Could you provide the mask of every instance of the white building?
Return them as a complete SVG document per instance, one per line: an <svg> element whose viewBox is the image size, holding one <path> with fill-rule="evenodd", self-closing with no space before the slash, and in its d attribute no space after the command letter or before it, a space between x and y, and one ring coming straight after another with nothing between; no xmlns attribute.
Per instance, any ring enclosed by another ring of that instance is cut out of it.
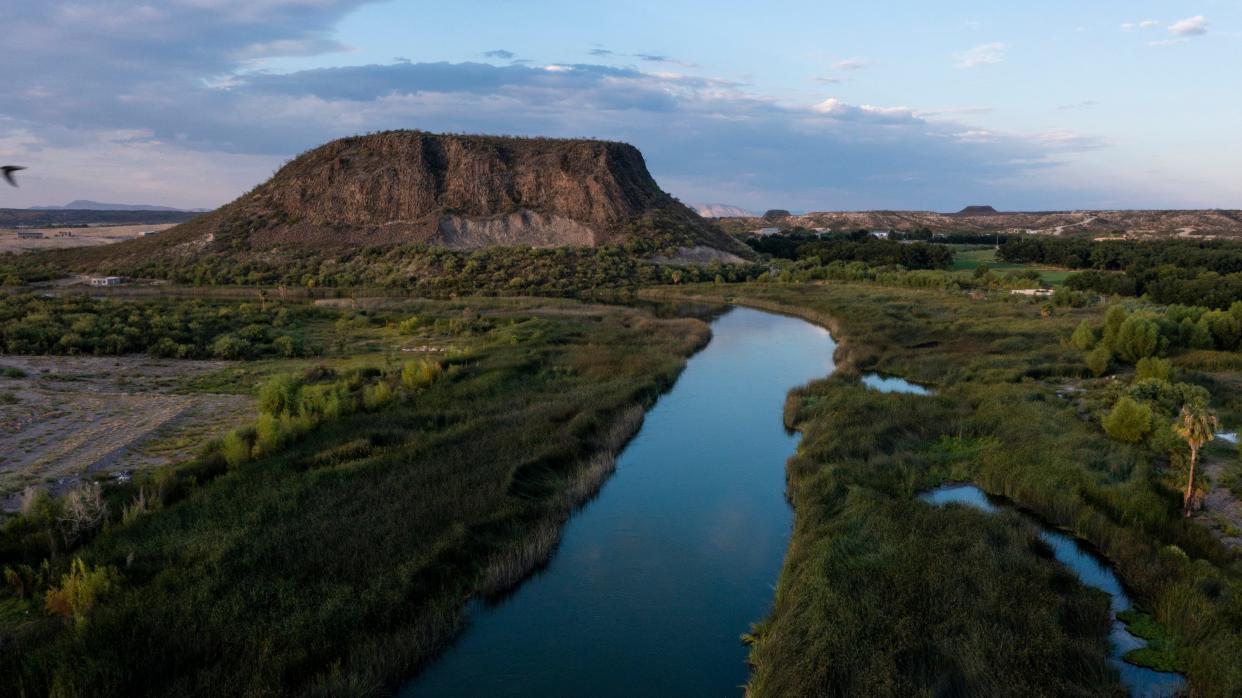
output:
<svg viewBox="0 0 1242 698"><path fill-rule="evenodd" d="M123 282L123 278L116 276L109 276L105 277L91 277L89 280L90 285L99 287L108 286L120 286Z"/></svg>
<svg viewBox="0 0 1242 698"><path fill-rule="evenodd" d="M1013 295L1018 295L1043 298L1053 296L1054 291L1051 289L1036 288L1038 289L1015 289L1010 292Z"/></svg>
<svg viewBox="0 0 1242 698"><path fill-rule="evenodd" d="M762 237L778 234L781 232L781 228L771 227L767 227L769 228L764 228L754 231L755 235Z"/></svg>
<svg viewBox="0 0 1242 698"><path fill-rule="evenodd" d="M20 230L16 234L19 239L42 239L45 237L42 231Z"/></svg>
<svg viewBox="0 0 1242 698"><path fill-rule="evenodd" d="M876 238L885 240L889 239L890 235L890 231L882 230L876 230L874 231L870 231L870 235Z"/></svg>
<svg viewBox="0 0 1242 698"><path fill-rule="evenodd" d="M139 237L148 237L157 235L159 231L150 230L148 231L143 231L139 233Z"/></svg>

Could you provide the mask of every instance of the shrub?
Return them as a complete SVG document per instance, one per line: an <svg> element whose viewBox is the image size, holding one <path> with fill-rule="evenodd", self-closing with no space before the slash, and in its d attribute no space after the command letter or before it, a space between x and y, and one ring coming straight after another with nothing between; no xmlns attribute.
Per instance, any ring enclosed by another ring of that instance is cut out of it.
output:
<svg viewBox="0 0 1242 698"><path fill-rule="evenodd" d="M227 464L231 467L236 467L248 461L252 452L250 440L242 430L235 430L228 433L221 442L221 452Z"/></svg>
<svg viewBox="0 0 1242 698"><path fill-rule="evenodd" d="M1104 375L1108 371L1112 358L1111 351L1102 343L1095 347L1092 351L1088 352L1085 357L1085 363L1092 374L1098 377Z"/></svg>
<svg viewBox="0 0 1242 698"><path fill-rule="evenodd" d="M1128 363L1135 363L1140 359L1154 355L1159 347L1159 327L1154 321L1136 316L1131 316L1126 318L1113 338L1110 348L1119 359Z"/></svg>
<svg viewBox="0 0 1242 698"><path fill-rule="evenodd" d="M1097 340L1096 333L1088 320L1083 320L1078 326L1074 332L1071 339L1073 346L1082 351L1088 351L1095 347Z"/></svg>
<svg viewBox="0 0 1242 698"><path fill-rule="evenodd" d="M211 345L211 352L214 357L221 359L233 360L246 358L250 356L252 348L249 342L232 334L224 334L217 338Z"/></svg>
<svg viewBox="0 0 1242 698"><path fill-rule="evenodd" d="M1102 419L1103 428L1110 438L1127 443L1140 443L1152 429L1152 411L1150 407L1127 396L1119 400L1108 415Z"/></svg>
<svg viewBox="0 0 1242 698"><path fill-rule="evenodd" d="M407 390L416 390L434 383L443 371L439 363L429 359L420 359L407 362L403 365L401 373L401 383Z"/></svg>
<svg viewBox="0 0 1242 698"><path fill-rule="evenodd" d="M1136 365L1136 380L1154 379L1166 381L1170 380L1172 369L1172 364L1170 360L1153 357L1148 357L1140 359Z"/></svg>
<svg viewBox="0 0 1242 698"><path fill-rule="evenodd" d="M380 381L373 385L364 388L363 395L363 403L364 407L367 411L371 411L383 406L391 402L394 396L392 388L385 381Z"/></svg>
<svg viewBox="0 0 1242 698"><path fill-rule="evenodd" d="M85 621L86 616L101 598L114 591L119 585L119 575L114 568L101 566L92 569L79 558L74 558L70 572L62 577L61 585L48 590L45 599L45 611L50 614L72 617L79 626Z"/></svg>
<svg viewBox="0 0 1242 698"><path fill-rule="evenodd" d="M301 382L299 378L291 374L280 374L272 377L262 384L259 391L259 412L273 415L285 413L295 414L299 406L299 393L301 389Z"/></svg>
<svg viewBox="0 0 1242 698"><path fill-rule="evenodd" d="M62 499L60 515L61 530L67 547L88 536L99 528L107 517L107 506L102 497L101 487L97 484L82 484L69 491Z"/></svg>

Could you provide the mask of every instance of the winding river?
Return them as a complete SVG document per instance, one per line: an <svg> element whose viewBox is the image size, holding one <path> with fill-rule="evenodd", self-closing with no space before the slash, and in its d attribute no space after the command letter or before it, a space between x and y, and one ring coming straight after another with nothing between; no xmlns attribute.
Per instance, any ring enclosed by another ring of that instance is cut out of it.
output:
<svg viewBox="0 0 1242 698"><path fill-rule="evenodd" d="M797 436L786 432L781 418L786 395L792 388L832 373L835 344L826 330L801 320L738 307L715 320L710 345L690 359L677 383L648 413L642 429L620 456L616 472L596 498L567 523L561 545L547 568L497 606L474 605L471 624L446 653L405 689L408 696L530 696L739 695L748 677L747 650L739 636L768 612L791 530L792 512L784 498L785 462L797 446Z"/></svg>
<svg viewBox="0 0 1242 698"><path fill-rule="evenodd" d="M740 695L748 677L747 650L739 636L768 612L791 531L792 513L784 497L784 464L798 444L782 423L783 404L790 389L832 373L835 344L827 331L802 320L736 307L715 320L710 345L692 358L674 387L648 413L642 429L619 457L616 470L597 498L567 522L562 541L549 566L496 605L474 602L469 627L445 653L403 689L402 696L633 696ZM1130 608L1130 600L1106 563L1060 532L1040 526L1041 536L1083 583L1109 593L1114 613ZM1114 664L1134 696L1167 696L1185 686L1181 676L1146 670L1122 661L1124 653L1143 644L1118 621L1113 621ZM993 512L1000 507L972 485L948 485L921 496L934 505L957 503ZM874 390L927 395L929 390L897 378L867 374L861 380Z"/></svg>

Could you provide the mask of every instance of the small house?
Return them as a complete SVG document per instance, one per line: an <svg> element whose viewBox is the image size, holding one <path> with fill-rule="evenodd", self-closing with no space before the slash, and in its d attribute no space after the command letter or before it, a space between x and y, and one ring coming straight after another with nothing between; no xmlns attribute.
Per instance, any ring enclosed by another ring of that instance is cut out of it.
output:
<svg viewBox="0 0 1242 698"><path fill-rule="evenodd" d="M883 240L889 239L890 235L890 231L884 230L874 230L870 231L870 235L875 238Z"/></svg>
<svg viewBox="0 0 1242 698"><path fill-rule="evenodd" d="M776 227L769 227L763 228L753 231L755 235L762 237L779 234L781 231L781 229Z"/></svg>
<svg viewBox="0 0 1242 698"><path fill-rule="evenodd" d="M1009 291L1013 295L1020 295L1029 297L1044 298L1051 297L1054 292L1052 289L1037 288L1033 289L1016 289Z"/></svg>
<svg viewBox="0 0 1242 698"><path fill-rule="evenodd" d="M19 239L44 239L44 235L43 232L34 230L20 230L16 233Z"/></svg>
<svg viewBox="0 0 1242 698"><path fill-rule="evenodd" d="M120 286L123 282L122 277L114 276L108 276L104 277L91 277L89 280L90 285L98 287L115 286Z"/></svg>

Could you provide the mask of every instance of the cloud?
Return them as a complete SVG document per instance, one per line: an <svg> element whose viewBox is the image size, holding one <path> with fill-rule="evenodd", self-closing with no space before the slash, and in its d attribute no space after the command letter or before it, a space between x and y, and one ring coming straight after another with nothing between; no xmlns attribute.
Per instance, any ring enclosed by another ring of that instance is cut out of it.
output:
<svg viewBox="0 0 1242 698"><path fill-rule="evenodd" d="M1199 15L1177 21L1169 27L1169 32L1174 35L1182 37L1199 36L1206 34L1210 25L1208 21L1203 15Z"/></svg>
<svg viewBox="0 0 1242 698"><path fill-rule="evenodd" d="M504 60L510 60L515 58L516 54L508 50L502 49L495 49L484 52L482 55L488 58Z"/></svg>
<svg viewBox="0 0 1242 698"><path fill-rule="evenodd" d="M1006 47L1004 43L995 42L980 45L954 55L958 67L969 68L988 65L1003 63Z"/></svg>
<svg viewBox="0 0 1242 698"><path fill-rule="evenodd" d="M1159 25L1159 22L1155 20L1141 20L1143 21L1131 22L1126 22L1121 25L1121 29L1124 31L1133 31L1137 29L1148 29L1153 28Z"/></svg>
<svg viewBox="0 0 1242 698"><path fill-rule="evenodd" d="M821 76L814 76L811 80L824 84L840 84L846 82L848 79L832 76L825 75Z"/></svg>
<svg viewBox="0 0 1242 698"><path fill-rule="evenodd" d="M341 50L329 37L332 26L362 1L308 0L175 0L157 5L101 0L71 5L0 3L0 25L10 28L12 63L6 67L6 98L0 118L0 151L31 167L29 184L8 194L29 205L80 198L145 201L190 207L219 205L264 179L286 158L332 138L388 128L523 135L584 136L630 141L642 149L659 182L683 199L728 200L762 209L773 199L797 208L941 208L965 197L1013 202L1072 153L1104 144L1076 133L1011 134L969 124L970 110L922 112L910 107L852 103L836 98L792 104L731 81L666 71L670 57L649 53L633 67L570 62L542 65L407 61L275 73L256 69L252 61L285 53ZM985 49L974 64L989 63ZM119 166L127 176L111 176Z"/></svg>
<svg viewBox="0 0 1242 698"><path fill-rule="evenodd" d="M1070 104L1065 104L1057 106L1056 109L1060 111L1074 110L1092 108L1090 107L1098 106L1099 102L1098 101L1090 99Z"/></svg>
<svg viewBox="0 0 1242 698"><path fill-rule="evenodd" d="M870 66L871 62L865 59L853 58L835 61L832 65L833 69L851 71L860 70Z"/></svg>
<svg viewBox="0 0 1242 698"><path fill-rule="evenodd" d="M608 49L604 48L596 47L598 48L593 48L587 53L590 55L596 57L604 57L613 55L614 52Z"/></svg>

